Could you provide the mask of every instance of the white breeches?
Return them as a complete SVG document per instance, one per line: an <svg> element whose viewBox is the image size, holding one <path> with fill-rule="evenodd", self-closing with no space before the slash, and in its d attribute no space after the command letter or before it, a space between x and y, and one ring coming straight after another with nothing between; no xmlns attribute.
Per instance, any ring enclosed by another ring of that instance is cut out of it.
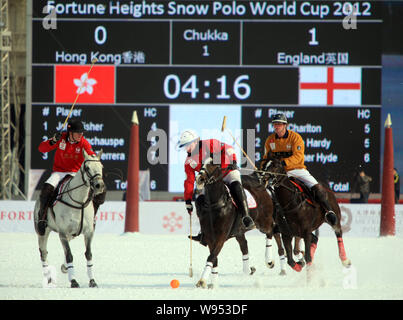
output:
<svg viewBox="0 0 403 320"><path fill-rule="evenodd" d="M223 179L223 180L225 184L230 185L232 182L237 181L241 183L242 184L240 172L239 170L232 170L234 171L230 171Z"/></svg>
<svg viewBox="0 0 403 320"><path fill-rule="evenodd" d="M307 187L311 188L315 185L318 184L318 181L310 174L308 170L304 169L295 169L288 171L287 174L290 177L294 177L302 181Z"/></svg>
<svg viewBox="0 0 403 320"><path fill-rule="evenodd" d="M61 181L66 175L70 175L75 176L76 172L53 172L49 178L47 179L45 183L51 184L54 188L56 188L60 180Z"/></svg>

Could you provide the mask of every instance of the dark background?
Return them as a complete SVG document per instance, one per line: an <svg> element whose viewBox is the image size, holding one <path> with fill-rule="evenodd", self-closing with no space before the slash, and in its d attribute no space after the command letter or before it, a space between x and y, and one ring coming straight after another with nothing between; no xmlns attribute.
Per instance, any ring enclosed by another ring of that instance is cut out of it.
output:
<svg viewBox="0 0 403 320"><path fill-rule="evenodd" d="M380 176L382 173L384 134L383 126L387 115L391 114L393 124L394 148L394 153L395 166L399 171L403 171L403 79L403 43L402 39L403 29L403 1L384 1L382 4L382 15L383 19L382 36L382 64L383 68L382 73L382 103L380 127L381 137L380 142L381 148L379 168ZM380 186L373 182L372 187L372 191L377 192ZM42 87L51 81L45 81L42 83L36 83L34 86ZM134 108L130 108L125 116L131 119L131 114ZM120 128L126 131L128 136L130 128ZM374 43L379 40L378 35L375 35ZM21 151L21 163L23 163L24 155ZM22 133L20 138L24 140L25 133ZM156 40L158 46L165 45ZM103 115L108 118L108 112ZM37 16L40 11L38 9ZM35 92L35 87L32 91Z"/></svg>

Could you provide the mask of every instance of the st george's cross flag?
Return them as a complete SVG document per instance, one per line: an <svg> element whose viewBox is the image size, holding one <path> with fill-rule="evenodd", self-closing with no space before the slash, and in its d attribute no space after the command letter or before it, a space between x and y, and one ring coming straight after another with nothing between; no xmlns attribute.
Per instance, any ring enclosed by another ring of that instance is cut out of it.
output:
<svg viewBox="0 0 403 320"><path fill-rule="evenodd" d="M88 76L90 65L55 65L55 103L73 103L78 95L77 103L81 104L84 103L94 104L105 103L115 103L115 66L103 65L93 66Z"/></svg>
<svg viewBox="0 0 403 320"><path fill-rule="evenodd" d="M361 67L315 67L308 66L299 68L299 105L318 105L341 106L356 106L361 105L361 93L362 87L361 83L362 77L362 72Z"/></svg>

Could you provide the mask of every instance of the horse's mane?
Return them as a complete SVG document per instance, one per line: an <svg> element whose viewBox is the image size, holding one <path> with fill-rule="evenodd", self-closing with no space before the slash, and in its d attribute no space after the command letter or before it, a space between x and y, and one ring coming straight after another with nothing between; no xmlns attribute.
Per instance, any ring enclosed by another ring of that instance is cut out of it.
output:
<svg viewBox="0 0 403 320"><path fill-rule="evenodd" d="M265 188L259 181L259 180L254 172L250 175L242 175L242 182L243 186L249 189L250 188L258 190L265 190Z"/></svg>

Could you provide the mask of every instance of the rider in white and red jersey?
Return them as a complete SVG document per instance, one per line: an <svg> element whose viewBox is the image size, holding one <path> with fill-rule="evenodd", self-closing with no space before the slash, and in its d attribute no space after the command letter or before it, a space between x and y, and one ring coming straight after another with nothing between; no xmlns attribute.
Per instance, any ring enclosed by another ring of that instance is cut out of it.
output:
<svg viewBox="0 0 403 320"><path fill-rule="evenodd" d="M236 204L242 216L242 222L247 230L254 228L254 222L250 216L245 193L242 184L240 173L236 163L237 159L233 147L220 141L215 139L201 140L195 131L188 129L181 134L178 144L178 148L184 148L188 154L185 162L185 166L186 179L184 183L184 197L188 213L191 214L193 210L192 200L194 187L195 177L196 172L199 172L207 159L212 158L214 163L220 162L222 169L227 169L223 178L224 183L228 186ZM197 241L201 241L202 235L200 234L192 239Z"/></svg>

